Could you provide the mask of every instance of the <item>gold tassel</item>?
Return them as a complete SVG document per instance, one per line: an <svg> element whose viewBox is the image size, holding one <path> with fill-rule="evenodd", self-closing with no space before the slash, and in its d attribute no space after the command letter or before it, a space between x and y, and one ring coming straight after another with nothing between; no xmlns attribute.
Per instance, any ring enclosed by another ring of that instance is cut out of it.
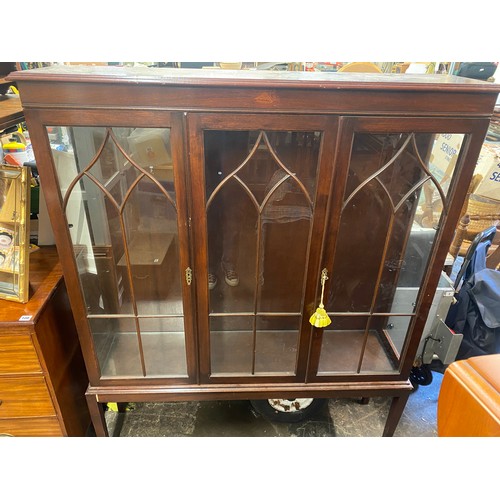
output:
<svg viewBox="0 0 500 500"><path fill-rule="evenodd" d="M323 301L325 284L328 278L327 273L327 269L323 269L321 275L321 284L322 288L321 295L321 300L319 305L315 312L309 320L310 324L318 328L322 328L327 326L331 324L331 320L328 315L324 307Z"/></svg>

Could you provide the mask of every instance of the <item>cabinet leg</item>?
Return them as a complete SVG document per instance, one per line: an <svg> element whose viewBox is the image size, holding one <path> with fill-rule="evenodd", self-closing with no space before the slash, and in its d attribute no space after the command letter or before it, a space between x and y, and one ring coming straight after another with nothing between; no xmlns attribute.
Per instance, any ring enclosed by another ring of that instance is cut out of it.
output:
<svg viewBox="0 0 500 500"><path fill-rule="evenodd" d="M391 437L394 433L401 417L409 396L410 395L410 391L404 395L396 397L393 397L383 433L383 437Z"/></svg>
<svg viewBox="0 0 500 500"><path fill-rule="evenodd" d="M118 412L121 413L125 413L127 409L128 403L117 403Z"/></svg>
<svg viewBox="0 0 500 500"><path fill-rule="evenodd" d="M98 402L96 397L91 395L86 395L87 402L93 426L97 437L108 437L108 431L105 419L105 416L103 404Z"/></svg>

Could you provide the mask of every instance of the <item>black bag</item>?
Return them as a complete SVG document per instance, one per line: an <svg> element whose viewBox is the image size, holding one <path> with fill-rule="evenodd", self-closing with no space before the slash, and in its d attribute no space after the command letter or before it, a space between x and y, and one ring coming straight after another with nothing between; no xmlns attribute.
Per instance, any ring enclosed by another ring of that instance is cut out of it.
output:
<svg viewBox="0 0 500 500"><path fill-rule="evenodd" d="M490 62L465 62L461 64L457 74L459 76L475 79L483 80L485 81L492 76L495 72L497 68L496 63Z"/></svg>
<svg viewBox="0 0 500 500"><path fill-rule="evenodd" d="M463 339L457 355L456 360L482 355L500 353L500 271L486 268L486 253L492 241L486 241L479 244L468 266L464 279L463 285L455 296L457 302L450 307L445 323L454 332L463 334Z"/></svg>

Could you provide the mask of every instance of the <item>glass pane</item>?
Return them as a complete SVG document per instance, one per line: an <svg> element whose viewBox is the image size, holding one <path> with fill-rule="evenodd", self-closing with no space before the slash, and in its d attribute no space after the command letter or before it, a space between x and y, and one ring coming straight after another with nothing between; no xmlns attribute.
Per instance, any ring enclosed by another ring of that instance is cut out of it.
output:
<svg viewBox="0 0 500 500"><path fill-rule="evenodd" d="M235 180L230 180L220 194L213 201L207 209L207 215L209 246L209 274L213 276L212 282L216 282L212 289L210 284L210 311L217 313L229 313L253 311L258 272L257 268L256 253L257 229L258 219L252 203L240 185ZM239 259L240 253L245 258ZM228 269L226 274L223 269Z"/></svg>
<svg viewBox="0 0 500 500"><path fill-rule="evenodd" d="M136 324L134 318L93 318L89 319L89 323L93 336L97 357L99 361L101 372L103 378L126 377L142 377L142 370L139 343L139 338L136 331Z"/></svg>
<svg viewBox="0 0 500 500"><path fill-rule="evenodd" d="M398 333L400 339L404 340L406 335L411 318L405 317L400 317L401 330L390 329L387 316L370 317L368 334L366 336L366 343L363 351L362 362L359 374L380 373L393 373L398 372L401 351L395 351L391 339L390 331L394 338Z"/></svg>
<svg viewBox="0 0 500 500"><path fill-rule="evenodd" d="M430 172L437 181L443 193L440 193L437 185L429 182L425 185L420 194L416 217L422 227L435 227L439 220L443 207L443 203L442 194L446 197L454 171L465 137L463 134L434 134L431 148L427 158L427 165Z"/></svg>
<svg viewBox="0 0 500 500"><path fill-rule="evenodd" d="M283 319L274 321L270 332L261 324L262 318L245 326L247 343L244 363L246 372L293 372L295 368L295 354L273 362L265 359L264 350L274 353L284 352L297 342L303 298L303 293L315 198L321 132L259 131L219 131L209 130L204 133L205 174L206 188L209 271L208 282L211 315L243 314L256 317L261 313L281 313ZM212 350L212 372L218 371L215 363L220 354ZM287 314L300 316L291 322L283 318ZM212 349L218 349L221 342L212 342ZM255 345L258 350L252 362Z"/></svg>
<svg viewBox="0 0 500 500"><path fill-rule="evenodd" d="M187 371L185 348L185 339L183 327L183 320L180 316L179 318L154 318L140 319L139 323L141 332L141 338L145 361L147 375L152 377L175 376L179 377L185 375Z"/></svg>
<svg viewBox="0 0 500 500"><path fill-rule="evenodd" d="M254 318L250 316L216 316L211 318L212 374L217 375L232 373L242 375L263 374L277 374L290 375L295 373L300 323L300 317L274 317L266 316Z"/></svg>
<svg viewBox="0 0 500 500"><path fill-rule="evenodd" d="M361 191L353 202L346 205L342 211L339 234L336 245L334 266L331 278L328 282L328 293L325 304L327 311L338 312L366 312L370 310L371 303L377 282L378 272L378 265L382 256L385 236L389 230L390 208L383 203L384 197L383 189L376 183L372 181L366 185L366 191Z"/></svg>
<svg viewBox="0 0 500 500"><path fill-rule="evenodd" d="M397 372L398 364L398 359L392 351L388 341L386 331L383 325L387 318L374 318L354 316L333 318L330 326L324 329L322 343L318 373L322 375L341 374Z"/></svg>
<svg viewBox="0 0 500 500"><path fill-rule="evenodd" d="M327 310L332 316L336 313L363 313L369 320L368 336L363 337L366 341L360 371L391 371L395 365L393 357L398 358L403 347L419 291L433 246L441 216L447 209L446 196L463 141L464 135L408 133L404 134L355 134L354 138L330 288L325 301ZM388 318L390 313L408 315Z"/></svg>
<svg viewBox="0 0 500 500"><path fill-rule="evenodd" d="M184 330L179 326L183 313L179 264L179 241L177 231L177 212L169 129L81 127L49 127L53 157L74 248L83 295L90 316L106 315L107 319L93 324L108 324L114 315L125 315L139 318L127 322L127 335L119 337L121 347L113 357L113 363L121 367L119 371L109 371L110 376L175 376L186 373L185 354L181 357L184 361L174 369L168 366L169 352L159 354L166 357L163 369L147 358L147 352L158 338L159 345L170 345L170 340ZM145 315L158 317L155 328L147 320L141 320ZM118 361L117 356L134 359L134 366ZM149 333L144 344L140 342L143 325ZM161 326L168 327L169 336L161 336ZM169 321L177 325L171 331ZM168 316L176 316L176 320L168 320ZM95 330L94 337L103 332ZM125 367L130 367L128 374Z"/></svg>
<svg viewBox="0 0 500 500"><path fill-rule="evenodd" d="M124 252L124 244L120 222L120 214L115 205L108 201L103 193L89 177L84 177L74 187L69 194L66 209L66 214L68 222L83 293L88 313L93 314L133 314L129 278L125 268L119 264ZM67 154L53 151L56 170L67 173L70 168L77 176L75 159Z"/></svg>
<svg viewBox="0 0 500 500"><path fill-rule="evenodd" d="M279 374L290 375L295 373L300 325L300 317L294 317L290 318L284 317L270 317L266 316L257 318L256 350L255 371L261 374Z"/></svg>
<svg viewBox="0 0 500 500"><path fill-rule="evenodd" d="M332 323L326 328L324 328L322 335L322 344L319 364L318 373L323 375L331 373L356 373L361 355L367 321L367 317L332 317Z"/></svg>
<svg viewBox="0 0 500 500"><path fill-rule="evenodd" d="M140 352L144 353L145 369L147 377L185 376L187 369L186 364L185 343L182 318L153 318L141 319L137 325L134 318L91 318L90 323L103 378L122 377L143 377ZM140 331L140 337L137 333L138 327Z"/></svg>
<svg viewBox="0 0 500 500"><path fill-rule="evenodd" d="M284 267L283 256L292 254L297 257L298 267L293 267L296 282L303 285L306 250L308 245L315 191L320 136L316 133L217 131L205 131L205 158L209 260L211 273L217 278L217 284L210 289L217 292L211 294L211 311L219 313L254 310L256 300L260 301L259 310L286 310L296 312L300 305L295 296L293 303L268 303L280 296L276 279L291 274L286 272L292 265ZM306 243L290 253L290 245L296 246L297 241ZM235 294L238 287L240 291L235 300L226 300Z"/></svg>
<svg viewBox="0 0 500 500"><path fill-rule="evenodd" d="M385 330L399 357L401 354L408 329L412 317L406 316L392 316L386 319ZM405 302L412 300L413 291L406 289L399 289L394 301L394 312L397 312L398 306L402 309L408 308ZM408 296L405 296L405 291L409 291ZM365 368L366 364L362 366Z"/></svg>
<svg viewBox="0 0 500 500"><path fill-rule="evenodd" d="M259 290L258 305L260 311L267 311L297 312L301 310L302 302L302 294L305 278L305 267L309 245L309 235L311 227L312 209L303 195L296 193L296 199L288 199L289 206L284 205L288 200L279 200L281 187L291 193L293 181L289 179L272 195L262 215L262 230L260 244ZM282 290L288 291L285 295Z"/></svg>
<svg viewBox="0 0 500 500"><path fill-rule="evenodd" d="M253 362L252 358L253 348L253 318L246 316L228 316L226 317L214 317L210 318L211 343L211 368L212 374L223 375L237 374L240 375L251 375Z"/></svg>

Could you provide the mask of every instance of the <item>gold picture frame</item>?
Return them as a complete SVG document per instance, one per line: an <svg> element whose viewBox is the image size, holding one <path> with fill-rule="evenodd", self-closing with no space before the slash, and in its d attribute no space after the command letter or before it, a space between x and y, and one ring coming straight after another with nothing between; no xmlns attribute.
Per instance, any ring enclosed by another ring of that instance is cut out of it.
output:
<svg viewBox="0 0 500 500"><path fill-rule="evenodd" d="M29 298L29 234L30 212L30 177L29 167L7 165L1 164L0 169L0 299L26 303Z"/></svg>

